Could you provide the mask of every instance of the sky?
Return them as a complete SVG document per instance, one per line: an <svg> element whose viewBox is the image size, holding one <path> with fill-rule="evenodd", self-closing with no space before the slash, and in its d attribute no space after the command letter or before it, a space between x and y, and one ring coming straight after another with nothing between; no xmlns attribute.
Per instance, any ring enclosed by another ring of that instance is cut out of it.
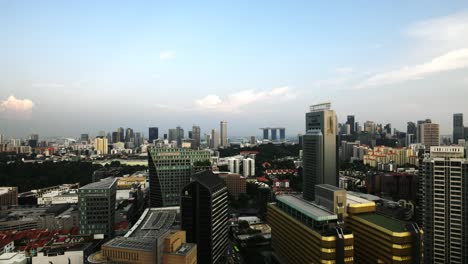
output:
<svg viewBox="0 0 468 264"><path fill-rule="evenodd" d="M452 134L452 113L463 113L468 117L468 1L166 1L32 1L0 0L0 132L10 137L24 137L28 135L77 137L82 133L97 134L99 130L114 131L119 127L129 127L146 134L148 126L158 126L161 133L180 124L188 132L193 124L200 125L203 134L219 126L219 120L227 120L230 136L260 135L260 127L285 127L289 136L304 132L305 115L310 105L329 101L342 123L348 114L354 114L361 124L368 120L391 125L404 132L407 122L430 118L441 125L442 134Z"/></svg>

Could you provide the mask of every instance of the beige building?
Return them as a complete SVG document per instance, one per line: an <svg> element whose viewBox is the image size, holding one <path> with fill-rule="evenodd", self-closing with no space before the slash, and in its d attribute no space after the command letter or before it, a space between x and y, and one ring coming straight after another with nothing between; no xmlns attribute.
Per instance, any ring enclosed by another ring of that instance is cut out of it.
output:
<svg viewBox="0 0 468 264"><path fill-rule="evenodd" d="M417 154L412 148L395 148L383 146L379 146L368 150L366 155L363 156L363 163L372 167L377 167L379 163L383 164L387 164L391 162L398 166L402 166L406 164L410 164L415 166L419 166L419 162Z"/></svg>
<svg viewBox="0 0 468 264"><path fill-rule="evenodd" d="M108 141L106 137L99 137L95 138L95 150L99 153L97 154L106 155L108 154Z"/></svg>
<svg viewBox="0 0 468 264"><path fill-rule="evenodd" d="M428 148L434 146L439 146L440 144L440 139L439 124L429 123L421 123L423 124L419 124L420 137L419 141L423 144Z"/></svg>
<svg viewBox="0 0 468 264"><path fill-rule="evenodd" d="M186 231L171 231L171 233L165 237L164 241L163 258L163 263L168 264L197 264L197 248L196 244L190 243L186 243Z"/></svg>

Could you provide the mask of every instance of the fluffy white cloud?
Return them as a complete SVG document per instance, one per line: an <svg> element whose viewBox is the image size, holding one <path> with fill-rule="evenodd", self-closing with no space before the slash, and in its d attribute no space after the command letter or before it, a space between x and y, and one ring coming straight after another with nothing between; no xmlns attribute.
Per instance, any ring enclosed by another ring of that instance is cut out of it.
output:
<svg viewBox="0 0 468 264"><path fill-rule="evenodd" d="M259 103L270 103L282 101L289 100L296 98L296 94L293 89L286 87L282 87L278 88L274 88L270 90L257 91L255 90L246 90L240 91L236 93L228 95L225 99L221 99L218 95L209 95L201 99L195 100L195 103L198 108L202 110L213 110L225 112L241 112L245 107Z"/></svg>
<svg viewBox="0 0 468 264"><path fill-rule="evenodd" d="M1 113L3 117L10 119L26 119L31 117L32 109L34 107L34 103L31 100L27 99L17 99L17 98L13 96L9 96L8 98L0 103L0 113Z"/></svg>
<svg viewBox="0 0 468 264"><path fill-rule="evenodd" d="M173 51L162 51L159 56L160 58L160 60L168 60L175 59L176 55L177 54Z"/></svg>
<svg viewBox="0 0 468 264"><path fill-rule="evenodd" d="M448 71L460 69L468 67L468 48L465 48L449 52L440 56L434 58L427 62L416 65L405 66L399 69L392 71L380 73L372 76L356 86L357 89L394 84L412 80L421 79L431 75Z"/></svg>

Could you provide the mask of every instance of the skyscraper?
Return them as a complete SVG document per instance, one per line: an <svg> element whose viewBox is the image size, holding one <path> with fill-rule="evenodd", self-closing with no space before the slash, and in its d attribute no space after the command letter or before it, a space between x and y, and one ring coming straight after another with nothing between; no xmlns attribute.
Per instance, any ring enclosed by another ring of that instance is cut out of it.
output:
<svg viewBox="0 0 468 264"><path fill-rule="evenodd" d="M143 138L141 132L136 132L135 135L135 147L140 147L143 143Z"/></svg>
<svg viewBox="0 0 468 264"><path fill-rule="evenodd" d="M193 181L184 187L182 191L181 202L181 228L187 232L187 241L193 243L197 243L197 263L221 263L228 246L228 193L227 188L223 180L210 171L206 171L193 175Z"/></svg>
<svg viewBox="0 0 468 264"><path fill-rule="evenodd" d="M278 129L274 128L272 129L271 130L271 140L273 141L277 141L277 130Z"/></svg>
<svg viewBox="0 0 468 264"><path fill-rule="evenodd" d="M285 141L285 128L279 128L280 134L280 141L283 142Z"/></svg>
<svg viewBox="0 0 468 264"><path fill-rule="evenodd" d="M463 114L461 113L455 113L453 116L453 142L454 144L458 144L458 140L463 139L465 139L464 130L465 130L463 122Z"/></svg>
<svg viewBox="0 0 468 264"><path fill-rule="evenodd" d="M443 147L437 146L430 148L430 156L426 155L423 161L422 167L423 187L423 205L424 255L425 259L424 263L468 263L468 205L467 201L468 193L468 160L464 158L464 148L460 146L451 146Z"/></svg>
<svg viewBox="0 0 468 264"><path fill-rule="evenodd" d="M222 147L226 147L228 146L227 133L227 122L225 121L221 121L220 124L220 144Z"/></svg>
<svg viewBox="0 0 468 264"><path fill-rule="evenodd" d="M310 107L310 112L306 114L306 131L319 129L322 134L322 140L321 149L322 155L321 162L323 177L323 182L320 183L328 184L338 186L338 182L337 151L336 135L337 123L337 119L335 111L330 109L331 105L330 103L323 103L325 104L314 105Z"/></svg>
<svg viewBox="0 0 468 264"><path fill-rule="evenodd" d="M81 134L80 137L80 141L89 142L89 134Z"/></svg>
<svg viewBox="0 0 468 264"><path fill-rule="evenodd" d="M133 129L129 128L126 129L125 138L125 142L134 142L134 133Z"/></svg>
<svg viewBox="0 0 468 264"><path fill-rule="evenodd" d="M148 152L148 162L150 189L150 203L151 207L163 207L179 205L180 199L180 194L182 187L189 183L193 172L193 167L196 162L205 162L210 160L210 152L208 151L194 150L186 148L157 148L151 147Z"/></svg>
<svg viewBox="0 0 468 264"><path fill-rule="evenodd" d="M246 177L251 177L255 176L255 160L251 158L246 158L248 159L243 159L243 176Z"/></svg>
<svg viewBox="0 0 468 264"><path fill-rule="evenodd" d="M150 127L148 132L150 133L148 135L149 139L149 143L153 143L154 141L154 140L158 139L159 135L158 134L158 127Z"/></svg>
<svg viewBox="0 0 468 264"><path fill-rule="evenodd" d="M106 155L108 154L108 142L106 137L96 137L95 140L94 144L95 146L95 150L99 153L97 154Z"/></svg>
<svg viewBox="0 0 468 264"><path fill-rule="evenodd" d="M125 138L124 132L124 128L121 127L117 129L118 135L117 142L124 142Z"/></svg>
<svg viewBox="0 0 468 264"><path fill-rule="evenodd" d="M347 120L346 124L348 124L350 128L350 134L355 134L355 116L353 115L349 115L347 116Z"/></svg>
<svg viewBox="0 0 468 264"><path fill-rule="evenodd" d="M269 138L269 130L268 128L264 128L262 129L263 133L263 140L268 140Z"/></svg>
<svg viewBox="0 0 468 264"><path fill-rule="evenodd" d="M112 237L114 230L116 193L117 185L117 178L110 177L101 180L101 181L92 183L81 187L78 191L79 210L80 234L103 234L107 237Z"/></svg>
<svg viewBox="0 0 468 264"><path fill-rule="evenodd" d="M177 139L177 133L176 129L169 129L168 132L168 140L169 142L176 141Z"/></svg>
<svg viewBox="0 0 468 264"><path fill-rule="evenodd" d="M220 143L219 141L220 139L219 134L216 129L212 129L211 136L211 142L210 146L212 149L216 149L218 148Z"/></svg>
<svg viewBox="0 0 468 264"><path fill-rule="evenodd" d="M119 142L119 136L120 138L119 132L112 132L112 141L110 142L115 143Z"/></svg>
<svg viewBox="0 0 468 264"><path fill-rule="evenodd" d="M434 146L438 146L440 145L440 141L439 124L431 123L422 123L418 125L419 143L423 144L428 148Z"/></svg>
<svg viewBox="0 0 468 264"><path fill-rule="evenodd" d="M176 135L177 147L182 147L182 140L184 137L184 129L179 126L177 126L176 129Z"/></svg>
<svg viewBox="0 0 468 264"><path fill-rule="evenodd" d="M324 169L323 164L323 135L320 129L315 129L313 130L309 130L306 134L302 136L303 164L303 198L312 202L315 198L315 185L319 184L323 184L325 182L323 170Z"/></svg>
<svg viewBox="0 0 468 264"><path fill-rule="evenodd" d="M407 134L412 134L416 136L417 132L417 127L415 123L413 122L407 122Z"/></svg>
<svg viewBox="0 0 468 264"><path fill-rule="evenodd" d="M195 126L195 124L192 128L192 132L193 146L194 149L198 149L200 147L201 135L201 131L199 126Z"/></svg>

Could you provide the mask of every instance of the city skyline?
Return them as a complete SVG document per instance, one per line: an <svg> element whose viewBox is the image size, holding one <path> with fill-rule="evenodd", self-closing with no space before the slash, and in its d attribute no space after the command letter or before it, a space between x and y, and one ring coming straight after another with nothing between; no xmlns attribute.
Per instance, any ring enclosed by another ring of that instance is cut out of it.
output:
<svg viewBox="0 0 468 264"><path fill-rule="evenodd" d="M331 101L342 124L351 113L362 123L369 120L390 124L403 132L406 122L429 118L441 125L441 134L452 134L452 113L468 113L464 100L468 95L466 72L468 65L468 3L425 2L423 10L418 2L367 3L365 9L354 3L323 3L253 4L244 2L176 5L171 3L140 2L140 4L100 2L82 2L72 5L54 2L26 2L2 2L0 22L9 26L0 29L6 41L0 43L0 105L1 133L11 136L38 133L45 136L73 135L87 131L111 130L123 126L146 132L151 125L167 128L179 124L187 129L195 123L205 131L217 127L218 120L228 120L230 135L251 136L259 126L255 120L262 120L262 125L286 127L291 135L304 132L301 114L312 104Z"/></svg>

